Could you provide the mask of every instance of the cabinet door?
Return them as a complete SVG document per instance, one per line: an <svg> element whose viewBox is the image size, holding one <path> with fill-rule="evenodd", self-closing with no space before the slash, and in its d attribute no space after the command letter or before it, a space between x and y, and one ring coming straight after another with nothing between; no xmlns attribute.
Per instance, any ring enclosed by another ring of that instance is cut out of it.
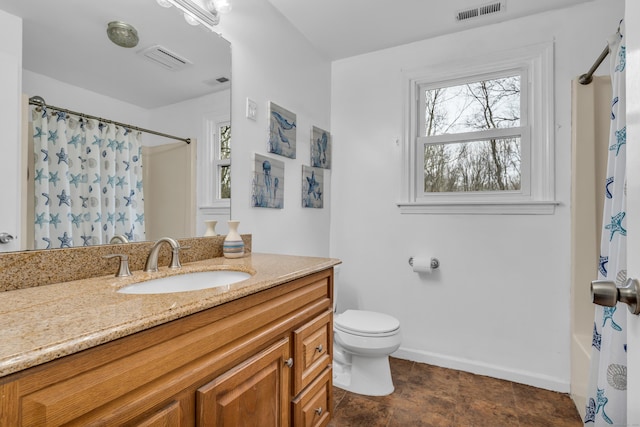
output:
<svg viewBox="0 0 640 427"><path fill-rule="evenodd" d="M135 425L138 427L160 427L177 426L181 425L182 415L180 405L177 401L173 401L172 403L142 420L137 421Z"/></svg>
<svg viewBox="0 0 640 427"><path fill-rule="evenodd" d="M320 374L331 362L332 358L333 333L332 326L332 311L327 311L294 331L294 395L298 394Z"/></svg>
<svg viewBox="0 0 640 427"><path fill-rule="evenodd" d="M277 343L228 371L197 390L197 426L238 427L243 426L270 427L289 426L290 369L286 363L290 352L288 339L284 338Z"/></svg>

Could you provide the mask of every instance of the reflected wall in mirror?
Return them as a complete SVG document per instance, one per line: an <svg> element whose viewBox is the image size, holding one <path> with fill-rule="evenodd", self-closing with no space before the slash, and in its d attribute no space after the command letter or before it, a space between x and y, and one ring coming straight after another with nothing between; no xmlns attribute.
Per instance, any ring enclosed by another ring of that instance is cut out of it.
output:
<svg viewBox="0 0 640 427"><path fill-rule="evenodd" d="M104 232L105 223L90 219L91 225L99 230L90 238L84 231L84 237L74 240L74 245L107 243L116 233L132 239L153 240L166 235L176 238L193 237L204 233L204 220L217 220L224 224L230 216L230 186L224 179L229 167L231 51L228 41L202 27L188 25L177 9L160 7L155 1L110 0L106 2L79 0L61 0L56 2L0 0L0 9L23 19L22 68L23 103L27 105L29 97L41 96L49 105L192 140L191 144L143 132L140 136L143 167L144 212L135 215L140 224L144 223L144 233L133 233L131 228L110 228L108 233ZM31 194L22 195L27 199L26 236L21 236L21 249L65 247L65 240L50 238L48 242L36 233L36 229L63 221L70 221L72 231L88 215L76 211L59 214L38 212L33 203L44 193L30 188ZM113 21L123 21L135 27L140 41L134 48L122 48L107 38L107 24ZM66 185L73 187L83 182L88 185L95 179L80 165L88 159L77 155L72 160L78 170L58 173L65 176ZM40 128L33 125L33 118L43 113L38 107L29 106L23 123L23 144L32 144ZM30 147L31 159L23 159L31 180L48 180L54 170L39 174L34 163L34 150ZM118 185L118 178L107 174L95 190L101 193ZM62 146L45 153L57 165ZM94 126L90 122L85 124L66 113L70 126ZM89 139L83 148L85 153L97 147ZM51 194L48 201L57 205L65 202ZM110 139L97 150L102 158ZM130 145L119 140L112 148ZM119 218L117 214L108 220L117 225ZM63 144L75 144L72 135ZM124 159L118 169L126 169ZM62 149L63 156L70 151Z"/></svg>

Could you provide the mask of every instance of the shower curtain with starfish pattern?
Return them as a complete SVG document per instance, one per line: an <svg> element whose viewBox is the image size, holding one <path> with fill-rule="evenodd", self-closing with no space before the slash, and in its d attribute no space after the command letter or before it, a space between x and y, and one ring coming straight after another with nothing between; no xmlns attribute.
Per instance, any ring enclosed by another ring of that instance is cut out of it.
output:
<svg viewBox="0 0 640 427"><path fill-rule="evenodd" d="M611 120L606 183L602 186L605 198L598 278L613 281L619 287L625 284L627 276L626 269L626 164L625 53L624 27L621 21L620 29L610 43L612 92L611 111ZM585 421L585 426L626 426L626 386L627 364L626 341L626 312L625 305L620 303L614 307L596 306L592 344L591 367Z"/></svg>
<svg viewBox="0 0 640 427"><path fill-rule="evenodd" d="M35 187L35 249L85 246L106 243L116 234L124 235L131 241L145 240L140 133L121 127L71 115L60 111L51 111L46 108L38 107L33 110L34 169Z"/></svg>

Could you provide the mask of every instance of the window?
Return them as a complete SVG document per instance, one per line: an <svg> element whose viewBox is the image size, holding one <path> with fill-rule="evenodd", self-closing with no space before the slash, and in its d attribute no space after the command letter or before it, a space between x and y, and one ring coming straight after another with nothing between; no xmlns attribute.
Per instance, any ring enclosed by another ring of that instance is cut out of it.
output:
<svg viewBox="0 0 640 427"><path fill-rule="evenodd" d="M456 69L464 72L452 72L440 66L407 74L405 79L407 110L404 155L403 200L399 205L403 213L552 213L554 209L553 142L552 50L550 45L481 58L465 64L456 63Z"/></svg>
<svg viewBox="0 0 640 427"><path fill-rule="evenodd" d="M202 176L198 181L199 191L200 208L205 214L222 215L228 213L230 207L231 189L231 124L228 116L210 116L205 118L205 143L198 147L200 161L199 166Z"/></svg>
<svg viewBox="0 0 640 427"><path fill-rule="evenodd" d="M229 122L219 123L217 127L217 144L215 152L214 167L216 171L216 178L217 186L215 199L230 199L231 195L231 177L230 173L231 165L231 127Z"/></svg>

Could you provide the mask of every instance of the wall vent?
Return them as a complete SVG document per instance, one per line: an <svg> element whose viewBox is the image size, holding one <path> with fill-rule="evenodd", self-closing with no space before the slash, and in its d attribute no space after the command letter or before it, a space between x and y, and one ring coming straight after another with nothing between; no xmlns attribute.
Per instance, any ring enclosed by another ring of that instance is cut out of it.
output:
<svg viewBox="0 0 640 427"><path fill-rule="evenodd" d="M462 21L478 17L496 13L503 12L506 8L506 1L501 1L493 3L467 9L461 10L456 12L456 21Z"/></svg>
<svg viewBox="0 0 640 427"><path fill-rule="evenodd" d="M170 70L177 71L182 69L192 64L190 61L171 51L159 45L155 45L139 52L138 54L149 60Z"/></svg>

